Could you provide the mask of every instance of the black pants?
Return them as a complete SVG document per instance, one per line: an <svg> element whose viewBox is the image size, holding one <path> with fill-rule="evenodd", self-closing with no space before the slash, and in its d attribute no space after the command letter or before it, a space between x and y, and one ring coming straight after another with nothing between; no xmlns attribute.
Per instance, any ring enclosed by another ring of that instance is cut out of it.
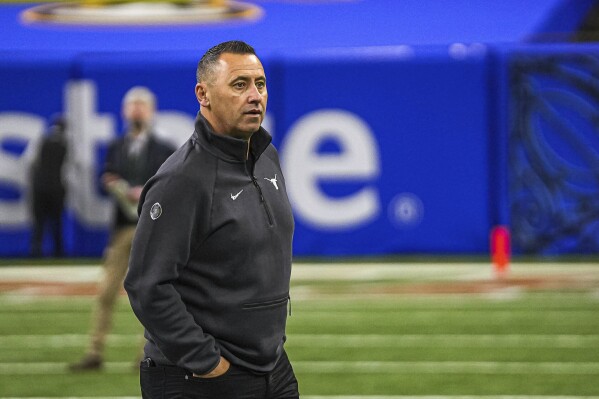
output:
<svg viewBox="0 0 599 399"><path fill-rule="evenodd" d="M35 257L40 257L44 254L42 249L44 232L47 227L51 229L54 242L54 249L53 256L58 257L63 257L62 228L62 217L65 195L64 190L60 188L49 190L42 190L34 189L33 196L33 207L34 225L31 244L31 255Z"/></svg>
<svg viewBox="0 0 599 399"><path fill-rule="evenodd" d="M167 366L149 366L143 361L140 367L140 381L142 393L142 398L147 399L299 399L298 384L287 355L284 353L271 373L258 374L232 364L229 369L224 375L214 378L203 378L193 377L191 372L177 367Z"/></svg>

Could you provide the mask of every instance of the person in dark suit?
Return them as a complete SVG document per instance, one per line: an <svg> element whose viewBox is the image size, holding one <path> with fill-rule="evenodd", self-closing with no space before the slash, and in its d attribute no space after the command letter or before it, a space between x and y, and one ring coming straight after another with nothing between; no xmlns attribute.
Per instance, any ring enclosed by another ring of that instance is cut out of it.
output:
<svg viewBox="0 0 599 399"><path fill-rule="evenodd" d="M40 258L43 254L42 246L45 229L50 226L54 243L53 256L58 257L63 256L62 228L62 217L66 190L63 180L62 171L67 152L67 145L65 137L66 124L61 115L53 118L48 132L43 138L32 167L31 176L32 200L32 207L34 223L31 244L31 256Z"/></svg>
<svg viewBox="0 0 599 399"><path fill-rule="evenodd" d="M149 178L153 176L165 160L173 153L174 149L156 138L152 130L152 123L156 108L155 96L148 88L137 86L130 89L124 97L122 107L123 116L127 125L125 134L111 143L108 149L101 179L103 187L115 201L115 216L110 241L105 253L104 276L100 283L89 346L87 352L81 360L68 366L71 371L84 371L101 369L103 365L103 356L107 334L112 326L112 314L114 305L123 285L123 281L127 270L132 241L137 223L137 206L143 186Z"/></svg>

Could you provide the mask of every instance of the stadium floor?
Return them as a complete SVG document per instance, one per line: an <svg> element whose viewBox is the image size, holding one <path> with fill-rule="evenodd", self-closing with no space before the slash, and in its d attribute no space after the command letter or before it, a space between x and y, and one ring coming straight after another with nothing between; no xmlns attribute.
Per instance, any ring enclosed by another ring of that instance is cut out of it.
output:
<svg viewBox="0 0 599 399"><path fill-rule="evenodd" d="M289 318L287 348L299 379L302 399L599 399L599 275L599 262L518 262L511 265L506 273L500 275L486 262L418 262L294 263L292 280L293 315ZM103 371L84 375L71 375L65 366L84 352L96 283L102 272L99 264L3 264L0 268L0 398L29 399L63 398L98 399L126 399L138 397L137 377L132 366L140 330L124 296L118 303L114 328L109 337L106 366Z"/></svg>

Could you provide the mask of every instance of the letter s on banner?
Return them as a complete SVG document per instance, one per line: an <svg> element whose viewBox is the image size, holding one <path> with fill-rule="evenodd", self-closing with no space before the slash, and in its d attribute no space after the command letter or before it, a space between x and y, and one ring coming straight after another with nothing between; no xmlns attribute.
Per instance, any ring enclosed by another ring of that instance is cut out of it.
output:
<svg viewBox="0 0 599 399"><path fill-rule="evenodd" d="M378 191L373 185L365 186L357 192L341 198L327 196L319 187L319 181L371 181L379 175L379 155L374 135L368 125L357 116L347 111L336 109L313 111L298 120L289 130L282 145L282 162L285 170L287 190L297 216L315 227L325 229L344 229L356 227L372 220L381 211ZM341 150L339 154L318 154L318 148L324 139L334 140Z"/></svg>
<svg viewBox="0 0 599 399"><path fill-rule="evenodd" d="M28 174L33 154L31 154L32 144L43 134L46 124L43 118L34 114L14 112L0 113L0 184L14 187L20 191L22 195L17 201L5 201L0 198L0 226L27 227L29 223L29 207L27 193L29 187ZM2 143L7 139L12 138L22 140L28 143L25 153L19 156L3 150Z"/></svg>

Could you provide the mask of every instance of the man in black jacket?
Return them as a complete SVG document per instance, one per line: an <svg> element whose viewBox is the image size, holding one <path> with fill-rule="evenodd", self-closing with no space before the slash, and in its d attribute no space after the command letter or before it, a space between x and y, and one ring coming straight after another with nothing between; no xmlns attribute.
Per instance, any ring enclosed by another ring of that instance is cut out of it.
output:
<svg viewBox="0 0 599 399"><path fill-rule="evenodd" d="M103 354L107 335L111 328L113 307L121 289L128 265L130 250L137 222L137 207L143 186L148 179L153 176L165 160L173 153L173 149L156 138L151 129L156 106L155 96L148 88L137 86L130 89L124 97L122 107L123 117L127 124L126 134L112 142L108 149L101 179L103 187L114 199L115 207L114 223L109 244L105 255L104 274L99 286L99 292L94 313L92 330L88 350L84 357L78 362L70 365L71 371L83 371L100 369L103 364Z"/></svg>
<svg viewBox="0 0 599 399"><path fill-rule="evenodd" d="M294 222L276 149L271 143L271 137L261 126L266 111L267 93L264 70L252 47L243 42L233 41L219 44L206 52L198 64L196 96L201 106L193 135L161 168L146 185L142 194L138 229L135 236L125 285L133 310L146 329L146 358L141 364L141 386L143 398L237 398L290 399L299 397L297 381L283 347L289 295Z"/></svg>
<svg viewBox="0 0 599 399"><path fill-rule="evenodd" d="M62 116L55 116L50 127L48 134L43 137L31 173L32 198L34 225L31 244L31 256L40 257L44 254L42 248L45 227L51 227L54 243L54 257L63 257L62 224L62 217L66 190L62 172L67 153L66 128L66 122Z"/></svg>

